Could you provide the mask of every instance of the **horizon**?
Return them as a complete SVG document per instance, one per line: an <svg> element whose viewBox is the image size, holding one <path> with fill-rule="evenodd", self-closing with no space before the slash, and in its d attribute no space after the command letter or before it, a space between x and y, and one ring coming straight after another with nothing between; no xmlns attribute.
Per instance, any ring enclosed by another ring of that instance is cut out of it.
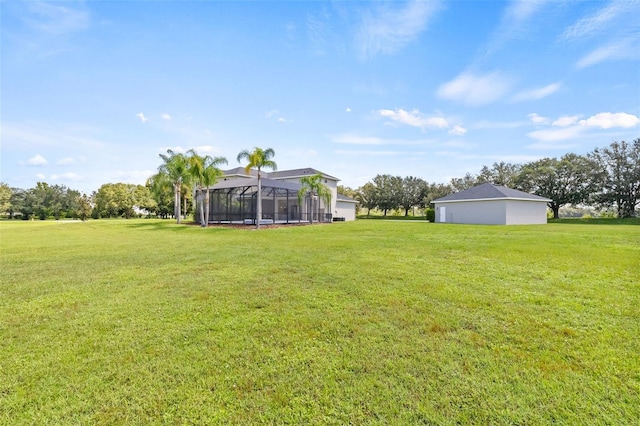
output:
<svg viewBox="0 0 640 426"><path fill-rule="evenodd" d="M581 155L623 140L630 143L640 136L640 1L602 2L498 1L316 2L2 2L1 25L2 183L26 189L41 181L91 194L105 183L144 184L162 162L159 155L169 149L182 153L194 148L200 155L225 156L234 169L239 150L273 147L279 170L313 168L340 179L340 184L356 189L380 174L415 177L441 184L497 162L524 163L571 152Z"/></svg>

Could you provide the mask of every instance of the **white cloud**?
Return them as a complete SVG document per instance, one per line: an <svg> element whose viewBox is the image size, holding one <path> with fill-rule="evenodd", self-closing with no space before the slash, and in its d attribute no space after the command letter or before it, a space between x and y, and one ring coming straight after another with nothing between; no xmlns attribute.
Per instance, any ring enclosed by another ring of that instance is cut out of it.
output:
<svg viewBox="0 0 640 426"><path fill-rule="evenodd" d="M640 124L640 118L634 115L625 113L613 113L608 112L604 113L600 113L579 122L581 126L597 127L601 129L606 129L615 127L624 128L629 128L634 127Z"/></svg>
<svg viewBox="0 0 640 426"><path fill-rule="evenodd" d="M349 113L352 112L352 109L349 107L347 107L345 111L345 112Z"/></svg>
<svg viewBox="0 0 640 426"><path fill-rule="evenodd" d="M173 120L172 119L171 115L164 113L160 115L163 120L169 121Z"/></svg>
<svg viewBox="0 0 640 426"><path fill-rule="evenodd" d="M576 116L563 116L552 122L552 125L555 126L564 127L576 124L578 122L579 116L575 115Z"/></svg>
<svg viewBox="0 0 640 426"><path fill-rule="evenodd" d="M544 142L553 142L574 139L578 137L582 137L592 129L631 128L640 125L640 118L634 115L625 113L613 113L607 112L594 115L584 120L578 120L578 116L567 116L561 117L551 124L555 127L548 129L543 129L528 133L528 137ZM539 148L547 145L538 144L534 147ZM559 147L555 144L554 147Z"/></svg>
<svg viewBox="0 0 640 426"><path fill-rule="evenodd" d="M449 131L449 135L450 134L458 136L462 136L467 133L467 129L460 125L455 125L454 128Z"/></svg>
<svg viewBox="0 0 640 426"><path fill-rule="evenodd" d="M36 173L36 178L43 180L46 180L46 176L44 174L40 173L38 173L37 175Z"/></svg>
<svg viewBox="0 0 640 426"><path fill-rule="evenodd" d="M558 82L539 88L521 91L514 95L513 100L518 101L537 100L548 96L558 91L562 84Z"/></svg>
<svg viewBox="0 0 640 426"><path fill-rule="evenodd" d="M144 123L148 121L148 118L144 116L145 115L141 112L136 114L136 118L137 116L143 124Z"/></svg>
<svg viewBox="0 0 640 426"><path fill-rule="evenodd" d="M414 40L426 29L429 20L441 7L441 3L437 1L422 2L424 1L409 1L402 9L392 9L387 5L366 12L362 17L362 21L357 34L357 41L361 56L365 58L373 57L379 54L390 54L395 53Z"/></svg>
<svg viewBox="0 0 640 426"><path fill-rule="evenodd" d="M56 174L50 175L50 179L54 181L81 181L83 178L79 175L75 173L71 172L67 172L69 173Z"/></svg>
<svg viewBox="0 0 640 426"><path fill-rule="evenodd" d="M20 164L22 165L31 166L43 166L49 163L48 162L42 155L38 154L30 158L25 162L21 162Z"/></svg>
<svg viewBox="0 0 640 426"><path fill-rule="evenodd" d="M634 12L634 2L620 1L612 1L607 5L599 9L589 16L583 18L565 29L560 38L568 40L584 39L593 37L597 35L603 30L610 28L611 22L615 19L624 15L627 11Z"/></svg>
<svg viewBox="0 0 640 426"><path fill-rule="evenodd" d="M402 109L390 110L379 110L378 112L380 116L388 118L394 122L424 129L427 128L447 128L448 126L446 119L439 117L426 117L417 110L413 110L409 112Z"/></svg>
<svg viewBox="0 0 640 426"><path fill-rule="evenodd" d="M530 138L538 140L547 142L554 141L559 141L576 138L577 137L584 132L584 128L580 126L571 126L569 127L537 130L527 134Z"/></svg>
<svg viewBox="0 0 640 426"><path fill-rule="evenodd" d="M483 75L476 75L470 72L463 72L454 79L441 85L436 92L439 98L457 101L470 106L478 106L491 103L501 98L510 90L512 83L510 78L499 72L494 72Z"/></svg>
<svg viewBox="0 0 640 426"><path fill-rule="evenodd" d="M24 19L29 26L40 31L55 35L60 35L83 30L88 28L90 23L90 18L89 14L86 10L76 9L56 4L56 5L40 1L28 2L31 15Z"/></svg>
<svg viewBox="0 0 640 426"><path fill-rule="evenodd" d="M610 43L604 46L599 47L580 59L576 64L577 69L581 69L586 68L604 61L611 60L631 59L640 58L640 38L636 36L637 37L630 37Z"/></svg>
<svg viewBox="0 0 640 426"><path fill-rule="evenodd" d="M76 160L72 157L65 157L60 159L55 163L58 165L62 166L67 165L71 165L76 163Z"/></svg>
<svg viewBox="0 0 640 426"><path fill-rule="evenodd" d="M283 123L288 121L283 117L279 117L277 120L277 121Z"/></svg>
<svg viewBox="0 0 640 426"><path fill-rule="evenodd" d="M528 116L530 119L532 123L538 124L542 124L548 122L549 119L545 117L541 116L536 113L532 113L528 114Z"/></svg>

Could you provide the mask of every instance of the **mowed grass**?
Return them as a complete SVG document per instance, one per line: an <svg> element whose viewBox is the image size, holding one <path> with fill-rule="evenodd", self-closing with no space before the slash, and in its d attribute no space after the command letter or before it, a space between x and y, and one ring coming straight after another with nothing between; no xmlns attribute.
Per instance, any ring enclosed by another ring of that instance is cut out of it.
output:
<svg viewBox="0 0 640 426"><path fill-rule="evenodd" d="M2 281L0 287L0 424L527 424L638 424L640 408L640 226L561 224L534 226L470 226L408 222L362 221L323 225L255 230L195 227L153 220L75 222L0 222Z"/></svg>

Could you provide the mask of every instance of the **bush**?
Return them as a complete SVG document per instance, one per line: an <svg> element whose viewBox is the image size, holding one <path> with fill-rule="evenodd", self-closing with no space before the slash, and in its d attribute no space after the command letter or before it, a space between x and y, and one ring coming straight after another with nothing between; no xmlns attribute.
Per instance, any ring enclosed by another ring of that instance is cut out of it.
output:
<svg viewBox="0 0 640 426"><path fill-rule="evenodd" d="M431 208L427 208L426 210L425 208L425 215L427 220L431 222L435 222L435 209Z"/></svg>

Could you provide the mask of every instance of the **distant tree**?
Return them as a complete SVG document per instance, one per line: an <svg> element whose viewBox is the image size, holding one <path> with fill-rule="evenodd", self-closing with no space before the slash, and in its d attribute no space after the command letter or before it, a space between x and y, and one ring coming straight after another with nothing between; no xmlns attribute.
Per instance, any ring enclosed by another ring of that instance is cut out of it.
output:
<svg viewBox="0 0 640 426"><path fill-rule="evenodd" d="M407 216L410 209L421 204L427 183L423 180L419 178L411 176L409 176L402 179L402 188L399 195L399 206L403 208L405 212L405 216Z"/></svg>
<svg viewBox="0 0 640 426"><path fill-rule="evenodd" d="M77 217L81 219L82 221L86 221L91 215L93 210L91 197L85 194L78 197L77 202L78 207L77 210Z"/></svg>
<svg viewBox="0 0 640 426"><path fill-rule="evenodd" d="M0 183L0 214L5 214L10 212L11 208L11 199L13 192L11 188L5 183Z"/></svg>
<svg viewBox="0 0 640 426"><path fill-rule="evenodd" d="M216 183L218 179L222 177L224 173L218 168L222 164L227 164L226 158L220 157L200 156L193 150L189 150L187 161L189 173L193 182L196 184L196 190L199 194L200 220L201 227L208 227L209 209L209 192L208 188Z"/></svg>
<svg viewBox="0 0 640 426"><path fill-rule="evenodd" d="M357 193L358 191L347 186L339 185L337 187L337 193L351 198L356 200Z"/></svg>
<svg viewBox="0 0 640 426"><path fill-rule="evenodd" d="M396 209L400 207L402 192L402 178L398 176L393 176L387 174L383 175L378 175L374 177L373 182L377 190L377 201L378 199L377 207L383 211L383 215L386 216L388 211Z"/></svg>
<svg viewBox="0 0 640 426"><path fill-rule="evenodd" d="M167 175L159 172L147 179L145 186L149 189L156 203L156 215L164 219L170 215L174 215L176 212L175 203L176 197L174 185Z"/></svg>
<svg viewBox="0 0 640 426"><path fill-rule="evenodd" d="M370 210L376 208L378 204L378 192L376 187L373 183L369 182L358 189L355 198L363 208L367 208L367 216L371 215L370 214Z"/></svg>
<svg viewBox="0 0 640 426"><path fill-rule="evenodd" d="M181 153L177 153L169 149L168 149L166 154L159 154L163 162L158 169L158 173L165 176L166 179L170 182L173 187L174 193L174 213L177 223L180 223L181 217L181 203L182 199L181 194L183 187L189 183L190 176L188 170L187 159L185 155ZM161 181L159 177L155 179Z"/></svg>
<svg viewBox="0 0 640 426"><path fill-rule="evenodd" d="M594 172L597 168L595 162L584 156L570 153L558 158L546 158L525 164L522 169L516 183L518 187L524 190L552 200L548 205L552 210L554 218L559 218L559 209L566 204L576 205L587 202L597 187L598 178L594 176Z"/></svg>
<svg viewBox="0 0 640 426"><path fill-rule="evenodd" d="M492 167L483 166L479 174L476 178L477 184L486 183L490 183L496 185L505 186L511 188L515 188L519 174L521 170L522 166L518 164L516 164L501 162L499 163L494 163Z"/></svg>
<svg viewBox="0 0 640 426"><path fill-rule="evenodd" d="M597 164L602 177L600 190L596 196L597 203L604 206L615 206L619 218L635 217L640 198L640 137L630 144L624 141L611 143L608 147L596 150L589 155Z"/></svg>
<svg viewBox="0 0 640 426"><path fill-rule="evenodd" d="M460 178L455 178L451 179L450 184L454 191L455 192L459 192L473 187L479 184L477 177L467 172L464 177Z"/></svg>
<svg viewBox="0 0 640 426"><path fill-rule="evenodd" d="M123 217L127 219L131 218L135 213L135 209L154 209L155 202L149 190L146 186L121 183L109 183L103 184L93 196L95 204L94 211L94 216L99 217Z"/></svg>
<svg viewBox="0 0 640 426"><path fill-rule="evenodd" d="M249 173L252 168L257 169L258 192L257 193L257 207L256 228L260 229L260 222L262 218L262 197L261 174L261 170L264 168L268 168L273 170L277 170L277 164L272 159L275 155L275 151L271 148L263 149L256 146L253 151L245 150L241 151L237 156L237 160L239 163L243 160L248 161L244 172Z"/></svg>
<svg viewBox="0 0 640 426"><path fill-rule="evenodd" d="M455 192L454 188L450 184L434 183L430 183L425 186L423 194L422 193L421 207L428 208L432 201L436 199L440 198Z"/></svg>
<svg viewBox="0 0 640 426"><path fill-rule="evenodd" d="M313 223L314 207L314 198L318 198L325 201L325 205L331 207L332 195L331 191L327 186L322 183L323 175L319 173L311 176L305 176L300 179L301 188L299 190L297 195L299 204L301 205L305 196L309 196L311 205L310 212L310 222ZM317 209L319 209L320 204L318 201L317 205ZM318 216L318 221L319 220L319 213Z"/></svg>

